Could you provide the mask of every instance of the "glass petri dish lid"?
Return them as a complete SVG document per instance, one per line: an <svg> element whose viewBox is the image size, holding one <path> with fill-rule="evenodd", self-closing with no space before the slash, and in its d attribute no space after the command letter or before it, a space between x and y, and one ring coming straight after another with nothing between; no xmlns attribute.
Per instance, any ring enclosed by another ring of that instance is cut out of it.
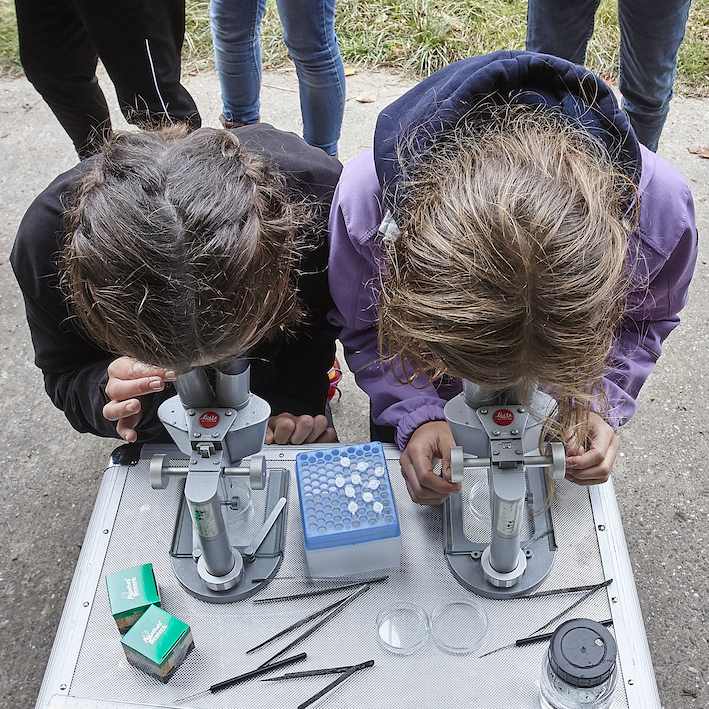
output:
<svg viewBox="0 0 709 709"><path fill-rule="evenodd" d="M471 653L478 649L482 644L488 629L488 618L485 610L480 603L471 598L463 597L455 597L443 600L434 610L431 616L431 631L435 643L442 651L454 655L463 655Z"/></svg>
<svg viewBox="0 0 709 709"><path fill-rule="evenodd" d="M492 522L491 516L491 506L487 473L471 487L468 500L469 509L473 516L483 525L487 527L491 526Z"/></svg>
<svg viewBox="0 0 709 709"><path fill-rule="evenodd" d="M430 622L426 611L420 606L414 603L403 601L399 601L391 604L380 611L377 617L377 634L380 645L386 650L392 653L402 655L412 655L426 644L430 631Z"/></svg>

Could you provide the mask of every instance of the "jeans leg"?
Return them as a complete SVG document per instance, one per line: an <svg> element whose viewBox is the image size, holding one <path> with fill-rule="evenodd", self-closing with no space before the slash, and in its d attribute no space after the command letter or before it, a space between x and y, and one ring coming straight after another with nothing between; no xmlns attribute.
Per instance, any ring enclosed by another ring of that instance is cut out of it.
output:
<svg viewBox="0 0 709 709"><path fill-rule="evenodd" d="M691 0L619 0L619 22L621 33L620 58L620 78L619 87L623 97L622 105L628 114L639 141L653 151L657 150L659 139L669 111L669 104L672 97L679 49L684 37Z"/></svg>
<svg viewBox="0 0 709 709"><path fill-rule="evenodd" d="M577 64L584 64L588 42L593 33L595 13L601 0L528 0L526 48L529 51L538 52L560 57Z"/></svg>
<svg viewBox="0 0 709 709"><path fill-rule="evenodd" d="M266 0L210 0L210 17L215 57L215 62L222 93L223 115L226 120L248 124L258 122L260 114L260 92L262 72L260 37L261 24L266 6Z"/></svg>
<svg viewBox="0 0 709 709"><path fill-rule="evenodd" d="M321 148L329 155L336 155L343 117L346 91L344 68L338 45L334 26L335 0L277 0L278 10L284 29L284 41L295 64L298 77L304 139L311 145Z"/></svg>
<svg viewBox="0 0 709 709"><path fill-rule="evenodd" d="M98 56L81 20L70 3L53 0L16 0L16 9L21 60L26 76L53 112L71 139L80 158L84 158L98 151L111 132L111 123L107 104L95 74Z"/></svg>

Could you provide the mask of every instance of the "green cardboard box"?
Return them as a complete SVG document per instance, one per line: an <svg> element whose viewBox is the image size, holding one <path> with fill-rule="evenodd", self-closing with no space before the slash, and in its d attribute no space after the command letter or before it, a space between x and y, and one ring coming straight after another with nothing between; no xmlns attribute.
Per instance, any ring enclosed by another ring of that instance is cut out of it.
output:
<svg viewBox="0 0 709 709"><path fill-rule="evenodd" d="M171 615L159 607L151 605L121 640L127 658L130 664L166 683L194 647L193 637L189 625Z"/></svg>
<svg viewBox="0 0 709 709"><path fill-rule="evenodd" d="M153 570L152 564L149 563L106 575L106 582L110 608L113 616L121 633L127 632L149 607L154 604L160 607L160 598Z"/></svg>

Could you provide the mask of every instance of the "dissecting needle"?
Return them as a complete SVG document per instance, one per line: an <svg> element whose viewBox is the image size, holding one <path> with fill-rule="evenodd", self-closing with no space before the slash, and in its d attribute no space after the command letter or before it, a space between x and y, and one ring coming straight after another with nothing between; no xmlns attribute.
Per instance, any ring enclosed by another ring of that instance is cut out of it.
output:
<svg viewBox="0 0 709 709"><path fill-rule="evenodd" d="M544 625L536 630L529 638L537 637L542 638L543 636L538 634L575 608L592 595L599 590L608 586L613 582L613 579L609 579L594 585L565 589L559 589L556 593L577 592L585 589L586 593L565 609L558 614ZM503 646L479 656L479 659L496 653L502 650L517 646L517 644L525 644L519 642L509 645ZM539 597L553 595L553 591L549 592L543 592L521 598ZM533 640L528 640L528 642L533 642Z"/></svg>
<svg viewBox="0 0 709 709"><path fill-rule="evenodd" d="M184 703L208 694L218 692L227 688L259 676L267 672L307 659L307 654L304 652L296 655L279 661L267 666L261 666L256 669L217 683L200 692L181 699L175 700L176 704Z"/></svg>
<svg viewBox="0 0 709 709"><path fill-rule="evenodd" d="M497 648L491 651L479 656L479 659L483 658L509 648L522 646L546 640L550 640L554 633L552 632L538 635L534 635L519 639L508 645ZM598 621L605 626L613 625L612 619L602 621ZM272 679L278 679L278 677Z"/></svg>
<svg viewBox="0 0 709 709"><path fill-rule="evenodd" d="M263 678L261 681L265 682L270 681L275 681L295 679L299 678L332 674L339 674L345 672L355 666L353 665L347 666L319 669L304 671L286 673L275 677L267 678Z"/></svg>

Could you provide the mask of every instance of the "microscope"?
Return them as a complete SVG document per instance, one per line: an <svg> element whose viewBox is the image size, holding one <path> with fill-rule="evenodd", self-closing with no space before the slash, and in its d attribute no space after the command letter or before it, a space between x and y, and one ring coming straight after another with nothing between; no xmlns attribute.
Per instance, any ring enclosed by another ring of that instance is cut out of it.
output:
<svg viewBox="0 0 709 709"><path fill-rule="evenodd" d="M287 470L270 470L265 495L265 520L253 537L231 540L229 534L230 518L242 518L251 506L251 490L263 490L266 486L266 458L258 453L262 449L271 409L266 401L250 393L250 369L245 359L238 359L226 365L213 367L197 367L179 376L176 383L177 395L161 403L158 416L187 460L168 460L166 454L156 454L150 460L151 487L162 490L172 477L186 478L176 520L171 549L172 566L178 581L193 596L207 602L224 603L244 599L254 594L277 573L283 558L286 518L283 512L287 502L290 476ZM237 527L243 537L243 525Z"/></svg>
<svg viewBox="0 0 709 709"><path fill-rule="evenodd" d="M443 505L444 550L451 572L461 584L481 596L498 599L522 596L534 591L550 573L556 552L550 497L549 477L559 479L565 475L565 451L562 443L553 442L548 445L548 455L538 455L541 424L554 408L553 398L536 391L528 408L520 404L520 399L513 390L494 391L464 380L464 391L446 404L445 414L457 446L451 449L451 477L453 482L464 482L466 474L475 469L487 469L487 486L481 486L489 494L490 542L474 542L466 535L467 503L464 494L451 496ZM521 535L525 524L531 529L524 540Z"/></svg>

